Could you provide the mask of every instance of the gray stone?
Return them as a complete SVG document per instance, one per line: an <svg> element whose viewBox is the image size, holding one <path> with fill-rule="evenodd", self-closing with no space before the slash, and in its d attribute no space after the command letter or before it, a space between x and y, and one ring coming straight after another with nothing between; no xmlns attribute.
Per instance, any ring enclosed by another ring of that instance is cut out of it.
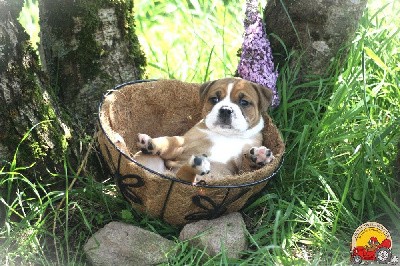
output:
<svg viewBox="0 0 400 266"><path fill-rule="evenodd" d="M229 258L239 258L241 252L247 249L248 243L246 235L246 226L240 213L235 212L213 220L202 220L194 223L188 224L183 228L180 234L179 239L183 241L188 240L191 245L203 250L210 256L214 256L224 249Z"/></svg>
<svg viewBox="0 0 400 266"><path fill-rule="evenodd" d="M303 74L309 74L324 75L331 61L337 54L339 50L352 40L356 31L359 20L366 6L366 0L354 0L348 1L328 0L330 1L316 0L303 1L295 0L272 0L267 3L264 13L266 28L268 34L274 33L282 40L288 51L296 51L303 56L304 61L301 64L301 69ZM285 49L279 41L275 37L270 37L272 51L283 56L275 56L276 62L282 64L286 57Z"/></svg>
<svg viewBox="0 0 400 266"><path fill-rule="evenodd" d="M173 254L175 243L156 234L132 225L119 222L111 222L94 234L87 242L84 247L84 250L88 260L93 265L148 265L153 265L165 262L168 260L168 254Z"/></svg>

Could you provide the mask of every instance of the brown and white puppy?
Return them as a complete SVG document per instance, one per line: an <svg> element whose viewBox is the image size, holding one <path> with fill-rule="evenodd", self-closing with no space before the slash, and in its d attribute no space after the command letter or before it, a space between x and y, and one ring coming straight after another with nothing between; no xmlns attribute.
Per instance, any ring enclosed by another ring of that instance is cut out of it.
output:
<svg viewBox="0 0 400 266"><path fill-rule="evenodd" d="M137 144L140 150L134 157L138 162L149 168L159 172L173 171L178 178L195 183L198 175L206 175L201 179L220 178L225 175L235 174L252 169L261 167L275 159L272 152L262 145L262 130L265 124L261 114L268 109L273 95L270 90L260 85L239 78L227 78L205 83L200 88L200 99L202 106L202 117L204 118L182 136L152 138L145 134L138 134Z"/></svg>

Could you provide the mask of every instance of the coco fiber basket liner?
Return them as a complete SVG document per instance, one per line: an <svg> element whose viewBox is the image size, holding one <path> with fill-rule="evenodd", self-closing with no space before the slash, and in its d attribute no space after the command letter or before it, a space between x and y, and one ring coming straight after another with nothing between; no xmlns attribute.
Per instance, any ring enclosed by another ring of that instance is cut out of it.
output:
<svg viewBox="0 0 400 266"><path fill-rule="evenodd" d="M147 80L132 82L120 85L105 95L99 109L99 118L100 128L98 139L101 151L115 178L120 191L135 209L154 217L158 217L173 225L183 225L193 221L216 218L223 214L240 210L250 198L263 189L269 180L277 173L282 162L284 150L284 144L279 132L268 115L264 114L265 126L263 131L264 145L272 150L276 159L271 163L257 170L239 175L231 175L215 181L210 181L206 184L201 182L195 186L188 182L158 173L139 164L132 157L138 150L136 146L136 137L138 133L145 133L153 137L182 135L201 119L198 92L201 84L187 83L174 80Z"/></svg>

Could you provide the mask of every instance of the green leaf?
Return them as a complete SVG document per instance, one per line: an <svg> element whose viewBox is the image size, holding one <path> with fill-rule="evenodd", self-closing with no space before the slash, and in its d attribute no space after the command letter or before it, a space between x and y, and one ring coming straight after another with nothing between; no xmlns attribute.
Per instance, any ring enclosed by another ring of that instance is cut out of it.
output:
<svg viewBox="0 0 400 266"><path fill-rule="evenodd" d="M364 49L367 55L380 67L386 71L390 72L390 70L387 66L375 52L371 49L367 47L364 47Z"/></svg>

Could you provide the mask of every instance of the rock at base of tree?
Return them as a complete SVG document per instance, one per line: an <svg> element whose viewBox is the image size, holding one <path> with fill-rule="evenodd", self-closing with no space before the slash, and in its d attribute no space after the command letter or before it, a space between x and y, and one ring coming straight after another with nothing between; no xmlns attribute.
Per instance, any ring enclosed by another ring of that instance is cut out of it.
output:
<svg viewBox="0 0 400 266"><path fill-rule="evenodd" d="M264 14L266 25L266 29L268 34L274 33L278 38L272 37L270 39L272 51L278 55L274 56L278 64L283 64L288 52L297 51L302 57L301 69L304 74L324 75L332 61L337 55L340 49L346 46L354 37L360 19L366 6L367 0L339 1L322 1L318 0L302 1L296 1L285 0L281 1L268 1ZM342 58L347 53L344 52Z"/></svg>
<svg viewBox="0 0 400 266"><path fill-rule="evenodd" d="M191 245L203 250L210 256L214 256L224 250L229 258L239 258L241 252L247 249L248 243L246 235L246 229L244 221L240 213L236 212L213 220L202 220L194 223L188 224L183 228L180 234L179 239L183 241L188 240Z"/></svg>
<svg viewBox="0 0 400 266"><path fill-rule="evenodd" d="M84 250L88 260L91 265L153 265L162 263L168 261L168 256L174 252L175 243L156 234L132 225L119 222L111 222L94 234L87 242L84 247Z"/></svg>

